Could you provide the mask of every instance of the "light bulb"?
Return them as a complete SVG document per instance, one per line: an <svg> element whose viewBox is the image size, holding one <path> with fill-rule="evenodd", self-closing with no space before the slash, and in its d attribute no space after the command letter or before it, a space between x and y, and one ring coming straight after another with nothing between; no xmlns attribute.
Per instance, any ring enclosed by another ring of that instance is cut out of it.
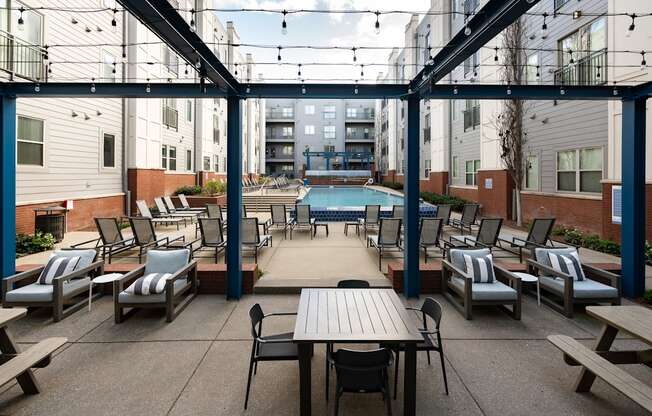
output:
<svg viewBox="0 0 652 416"><path fill-rule="evenodd" d="M564 95L566 94L566 90L562 87L560 89L560 95Z"/></svg>
<svg viewBox="0 0 652 416"><path fill-rule="evenodd" d="M93 77L92 82L90 88L91 93L95 93L96 91L96 87L94 82L94 78Z"/></svg>
<svg viewBox="0 0 652 416"><path fill-rule="evenodd" d="M38 93L39 91L40 93L40 85L38 82L35 84L34 91Z"/></svg>
<svg viewBox="0 0 652 416"><path fill-rule="evenodd" d="M375 12L376 18L376 19L374 27L375 34L378 35L380 34L380 24L379 20L380 12L378 11Z"/></svg>
<svg viewBox="0 0 652 416"><path fill-rule="evenodd" d="M149 79L147 79L147 84L145 90L146 93L150 93L151 92L151 88L149 83Z"/></svg>
<svg viewBox="0 0 652 416"><path fill-rule="evenodd" d="M466 25L464 30L464 34L467 36L470 36L472 32L470 27L467 25Z"/></svg>

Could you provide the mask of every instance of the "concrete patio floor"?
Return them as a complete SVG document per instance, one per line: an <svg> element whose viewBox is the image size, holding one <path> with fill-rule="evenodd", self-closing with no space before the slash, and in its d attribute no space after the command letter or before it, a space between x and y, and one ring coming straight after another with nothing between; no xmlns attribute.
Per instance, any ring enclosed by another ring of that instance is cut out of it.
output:
<svg viewBox="0 0 652 416"><path fill-rule="evenodd" d="M85 309L58 323L53 324L46 310L36 310L9 328L23 346L50 336L67 336L69 342L58 351L50 366L35 371L43 391L38 395L26 397L15 383L4 386L0 393L0 415L298 415L298 366L296 362L261 363L254 379L249 409L243 410L250 342L248 310L255 303L260 303L265 311L296 311L299 297L295 295L250 295L239 301L227 301L221 296L199 296L173 323L166 324L161 310L140 311L121 325L114 324L111 298L104 297L94 304L91 313ZM466 321L442 296L434 295L443 308L442 328L450 395L445 395L438 359L429 367L424 353L418 356L417 413L424 415L638 415L646 413L599 379L590 393L576 394L571 387L579 369L564 364L561 353L546 340L548 334L566 334L590 345L601 329L598 323L581 312L571 321L544 306L538 307L534 298L525 297L522 321L515 321L494 307L477 311L474 321ZM326 403L324 396L324 346L317 346L313 360L313 415L332 414L333 401ZM341 404L341 415L382 415L383 407L378 395L344 395ZM265 334L293 330L292 316L266 321ZM652 382L652 372L644 366L636 365L625 368L645 382ZM647 348L637 341L622 337L616 342L616 348ZM395 414L401 415L403 388L399 382L398 399L393 404ZM418 305L421 300L411 299L405 304Z"/></svg>

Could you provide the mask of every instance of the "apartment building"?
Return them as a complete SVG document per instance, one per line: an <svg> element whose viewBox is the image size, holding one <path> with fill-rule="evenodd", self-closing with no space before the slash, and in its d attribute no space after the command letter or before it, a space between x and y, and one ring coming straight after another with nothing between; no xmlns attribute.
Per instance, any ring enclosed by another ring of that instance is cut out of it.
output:
<svg viewBox="0 0 652 416"><path fill-rule="evenodd" d="M527 134L525 188L522 193L522 210L525 222L537 216L555 216L558 222L615 239L619 238L619 227L612 219L612 187L620 181L620 105L618 101L526 101L524 123ZM597 85L645 79L649 76L647 68L639 69L641 55L609 53L609 50L643 49L652 31L639 23L636 33L626 38L631 20L626 16L599 16L604 13L651 11L652 5L639 1L622 3L612 0L586 0L579 3L567 0L543 0L531 9L535 15L524 16L526 57L526 82L533 84L578 84ZM422 190L451 194L482 203L483 214L513 218L513 185L500 157L500 143L495 121L502 108L500 100L423 100L421 119L421 146ZM483 5L479 0L432 0L432 11L454 11L462 14L432 14L417 22L415 17L406 26L405 45L414 47L393 51L388 58L390 72L383 78L409 81L401 75L411 73L412 62L417 71L423 67L430 45L443 45L455 34L464 28L464 13L472 13ZM402 102L379 100L377 122L378 164L385 180L403 182L403 141L406 136ZM442 82L463 84L504 82L500 66L505 59L500 53L497 62L494 47L502 45L502 37L498 36L456 69ZM426 130L431 135L428 144L423 141ZM542 15L548 13L545 31Z"/></svg>
<svg viewBox="0 0 652 416"><path fill-rule="evenodd" d="M72 230L93 226L93 216L120 216L135 208L135 200L142 199L152 203L155 196L171 193L180 186L197 184L226 173L226 104L224 100L202 99L94 99L20 98L17 103L17 232L31 233L34 229L34 208L64 204L68 208L67 227ZM132 16L110 11L87 13L61 12L54 10L38 10L39 6L53 6L40 1L4 0L0 6L12 8L12 13L0 12L0 37L2 44L0 61L0 79L4 81L32 81L38 83L51 81L136 82L197 82L194 69L179 60L178 56ZM237 38L237 33L231 22L224 28L212 12L202 12L195 16L197 30L232 71L237 70L243 80L250 79L255 72L251 57L244 56L221 40ZM247 100L243 113L243 175L257 175L261 169L260 153L264 151L264 131L261 127L261 100ZM85 0L69 3L76 8L98 8L98 0ZM172 2L184 11L195 7L195 1L181 0ZM181 12L188 22L191 18L190 12ZM103 1L102 6L113 7L113 2ZM101 44L106 46L82 47L85 44ZM17 9L22 6L27 9L21 15ZM57 44L66 46L46 47Z"/></svg>
<svg viewBox="0 0 652 416"><path fill-rule="evenodd" d="M374 100L312 100L268 99L266 103L265 112L266 139L265 158L266 174L271 175L285 175L291 177L301 177L308 166L305 152L347 152L353 156L345 161L342 156L336 158L310 157L310 170L366 169L365 161L354 155L362 153L375 154L375 108L376 104Z"/></svg>

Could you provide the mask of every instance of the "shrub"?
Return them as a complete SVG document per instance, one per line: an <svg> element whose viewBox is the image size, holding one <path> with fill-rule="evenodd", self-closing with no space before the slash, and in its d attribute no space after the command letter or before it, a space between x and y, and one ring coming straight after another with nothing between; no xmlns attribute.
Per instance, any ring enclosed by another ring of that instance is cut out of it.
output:
<svg viewBox="0 0 652 416"><path fill-rule="evenodd" d="M468 201L458 197L438 194L429 192L421 192L421 198L425 201L434 205L451 205L453 211L462 211L464 205L468 203Z"/></svg>
<svg viewBox="0 0 652 416"><path fill-rule="evenodd" d="M225 193L226 189L226 184L223 183L216 180L209 180L204 187L205 194L206 193L210 195L221 194Z"/></svg>
<svg viewBox="0 0 652 416"><path fill-rule="evenodd" d="M646 290L643 295L643 300L647 303L652 303L652 290Z"/></svg>
<svg viewBox="0 0 652 416"><path fill-rule="evenodd" d="M16 234L16 255L20 256L49 250L53 248L55 243L54 237L49 233L36 232L34 235L20 234L22 233Z"/></svg>
<svg viewBox="0 0 652 416"><path fill-rule="evenodd" d="M562 226L554 228L552 234L560 239L564 242L600 252L620 256L621 252L621 248L620 244L610 240L600 238L597 234L586 234L576 229ZM645 246L645 254L646 262L652 265L652 245L646 241Z"/></svg>
<svg viewBox="0 0 652 416"><path fill-rule="evenodd" d="M383 182L382 181L382 186L384 186L391 189L397 190L401 190L403 189L403 185L402 183L387 181Z"/></svg>
<svg viewBox="0 0 652 416"><path fill-rule="evenodd" d="M177 189L174 193L176 195L182 194L187 195L196 195L201 193L202 192L202 188L198 185L186 185Z"/></svg>

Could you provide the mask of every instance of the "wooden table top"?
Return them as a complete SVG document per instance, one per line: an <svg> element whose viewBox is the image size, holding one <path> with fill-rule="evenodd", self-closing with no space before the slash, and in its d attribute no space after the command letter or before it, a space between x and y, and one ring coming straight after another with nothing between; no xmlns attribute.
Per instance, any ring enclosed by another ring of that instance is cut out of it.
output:
<svg viewBox="0 0 652 416"><path fill-rule="evenodd" d="M337 342L360 343L393 342L415 343L423 340L412 315L405 307L393 289L322 289L302 289L294 333L294 342Z"/></svg>
<svg viewBox="0 0 652 416"><path fill-rule="evenodd" d="M632 305L634 306L590 306L586 308L587 314L607 324L632 335L651 345L652 345L652 310L646 307Z"/></svg>
<svg viewBox="0 0 652 416"><path fill-rule="evenodd" d="M27 315L27 308L0 308L0 327L5 327L10 323L19 319Z"/></svg>

